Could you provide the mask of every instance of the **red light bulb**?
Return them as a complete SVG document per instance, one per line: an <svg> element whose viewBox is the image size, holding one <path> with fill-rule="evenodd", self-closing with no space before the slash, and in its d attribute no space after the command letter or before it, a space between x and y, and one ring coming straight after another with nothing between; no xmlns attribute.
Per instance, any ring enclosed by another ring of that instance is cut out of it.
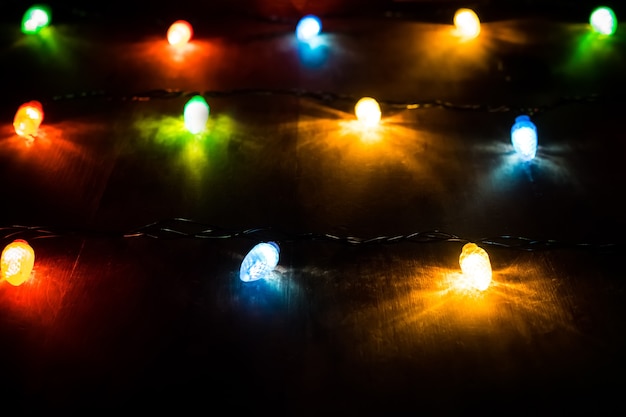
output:
<svg viewBox="0 0 626 417"><path fill-rule="evenodd" d="M167 39L170 45L181 46L187 44L190 40L193 34L192 26L186 21L182 20L178 20L172 24L168 30L167 35Z"/></svg>
<svg viewBox="0 0 626 417"><path fill-rule="evenodd" d="M18 109L15 116L13 124L15 131L19 136L31 138L37 135L38 130L44 118L44 112L41 103L37 101L30 101L30 102L22 104Z"/></svg>

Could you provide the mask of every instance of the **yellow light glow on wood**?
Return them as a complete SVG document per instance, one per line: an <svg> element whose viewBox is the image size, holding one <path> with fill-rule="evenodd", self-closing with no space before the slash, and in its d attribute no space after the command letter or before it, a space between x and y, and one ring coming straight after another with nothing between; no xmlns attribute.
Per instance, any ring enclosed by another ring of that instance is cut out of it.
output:
<svg viewBox="0 0 626 417"><path fill-rule="evenodd" d="M15 116L13 125L16 133L20 136L27 137L32 137L36 136L39 128L43 120L44 114L41 103L37 101L31 101L20 106L17 111Z"/></svg>
<svg viewBox="0 0 626 417"><path fill-rule="evenodd" d="M492 270L488 254L485 250L473 243L468 243L463 246L459 261L463 274L471 286L481 291L487 290L492 280Z"/></svg>
<svg viewBox="0 0 626 417"><path fill-rule="evenodd" d="M378 103L375 99L368 97L364 97L359 100L355 106L355 113L357 118L363 125L367 127L371 127L376 126L379 122L381 118L381 112L380 107Z"/></svg>
<svg viewBox="0 0 626 417"><path fill-rule="evenodd" d="M167 33L167 37L169 44L176 46L183 45L187 44L190 40L192 36L193 32L191 25L186 21L182 20L178 20L171 25Z"/></svg>
<svg viewBox="0 0 626 417"><path fill-rule="evenodd" d="M10 284L14 286L18 286L22 284L30 278L34 263L35 256L33 248L24 240L18 239L6 246L1 255L0 262L0 269L2 278Z"/></svg>
<svg viewBox="0 0 626 417"><path fill-rule="evenodd" d="M474 11L470 9L463 8L456 11L454 18L454 24L456 28L458 35L466 39L472 39L478 36L480 32L480 21L477 15Z"/></svg>

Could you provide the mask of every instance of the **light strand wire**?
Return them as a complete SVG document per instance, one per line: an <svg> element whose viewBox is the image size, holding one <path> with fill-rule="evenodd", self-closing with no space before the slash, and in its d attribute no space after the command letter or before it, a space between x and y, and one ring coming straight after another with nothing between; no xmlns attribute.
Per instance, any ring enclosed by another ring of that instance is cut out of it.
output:
<svg viewBox="0 0 626 417"><path fill-rule="evenodd" d="M118 101L145 102L154 100L187 99L199 94L206 98L223 98L237 96L289 96L297 98L304 98L322 102L328 105L335 102L355 103L361 98L354 95L322 91L316 91L296 88L286 89L245 88L244 89L197 91L186 91L174 89L156 89L126 96L114 96L100 90L67 93L53 96L52 101L56 102L100 98L110 101ZM550 103L534 105L464 103L456 103L440 99L428 100L414 100L404 101L384 99L377 99L380 105L392 110L423 110L435 108L463 112L492 113L513 113L534 115L569 105L580 104L600 103L613 104L626 102L626 94L603 95L594 93L595 94L561 96Z"/></svg>
<svg viewBox="0 0 626 417"><path fill-rule="evenodd" d="M406 234L365 237L308 232L304 233L292 233L270 227L259 227L235 230L215 226L185 218L177 217L156 221L124 232L23 225L15 225L0 227L0 236L3 240L18 239L26 239L30 240L65 237L131 239L142 238L168 240L185 239L211 239L216 240L239 239L250 239L259 241L296 242L325 242L357 246L384 245L403 243L416 243L420 244L437 243L466 243L471 242L488 247L527 251L541 251L563 249L572 249L599 252L611 252L624 249L626 242L596 242L570 241L554 239L534 239L530 237L506 235L478 238L474 239L438 230L419 231Z"/></svg>

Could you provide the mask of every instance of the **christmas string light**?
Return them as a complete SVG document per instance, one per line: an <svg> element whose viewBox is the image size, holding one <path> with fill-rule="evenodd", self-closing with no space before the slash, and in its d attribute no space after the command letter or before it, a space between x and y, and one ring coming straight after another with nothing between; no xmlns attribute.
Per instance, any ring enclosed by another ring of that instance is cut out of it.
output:
<svg viewBox="0 0 626 417"><path fill-rule="evenodd" d="M612 35L615 33L618 24L616 16L612 9L608 7L603 6L597 8L593 10L590 16L590 24L594 31L602 35Z"/></svg>
<svg viewBox="0 0 626 417"><path fill-rule="evenodd" d="M379 18L387 20L398 20L416 19L422 22L445 22L449 19L441 19L446 13L450 16L449 20L453 23L453 17L461 11L470 11L477 16L483 13L493 16L497 16L499 20L509 20L518 16L527 16L556 17L561 19L565 16L570 16L578 21L584 13L582 9L585 5L578 7L562 7L554 10L545 7L544 2L484 2L474 10L466 8L456 9L454 5L449 2L419 1L391 1L384 4L382 8L377 5L350 8L339 13L334 13L331 6L327 14L340 16L345 19L361 18L364 14L371 18ZM55 11L67 19L85 22L85 21L112 22L126 20L136 23L147 18L160 22L167 20L164 16L155 16L148 14L141 8L127 9L122 13L117 12L113 9L102 8L101 4L89 2L68 5L60 4L54 4ZM267 14L253 7L242 9L234 6L228 15L245 17L281 25L290 24L295 28L305 17L310 17L319 19L324 16L295 16L289 14L282 14L277 10L273 12L271 7L262 8ZM592 15L599 9L612 13L606 15L602 13L597 16L603 22L610 22L609 15L618 23L611 8L604 5L589 11ZM207 13L212 11L211 3L199 4L188 7L190 12ZM49 18L51 9L45 4L30 6L28 10L39 8L46 10ZM343 8L340 3L336 7ZM587 14L591 23L591 16Z"/></svg>
<svg viewBox="0 0 626 417"><path fill-rule="evenodd" d="M191 25L186 21L182 20L178 20L171 25L167 32L167 39L169 44L177 47L185 45L189 42L193 34L193 30Z"/></svg>
<svg viewBox="0 0 626 417"><path fill-rule="evenodd" d="M266 279L270 278L274 270L278 264L280 250L278 244L274 242L263 242L256 245L251 249L242 262L240 269L240 280L244 282L252 282L261 279Z"/></svg>
<svg viewBox="0 0 626 417"><path fill-rule="evenodd" d="M37 136L38 131L44 117L44 114L42 104L38 101L31 101L21 105L18 109L15 115L13 125L15 132L20 136L30 138Z"/></svg>
<svg viewBox="0 0 626 417"><path fill-rule="evenodd" d="M296 27L296 36L299 41L304 42L308 42L312 40L319 35L322 27L321 21L317 16L311 15L307 15L301 19L298 23Z"/></svg>
<svg viewBox="0 0 626 417"><path fill-rule="evenodd" d="M33 248L23 239L16 239L3 249L0 259L0 274L1 278L13 286L17 286L21 285L28 280L34 267L35 255Z"/></svg>
<svg viewBox="0 0 626 417"><path fill-rule="evenodd" d="M302 89L251 89L213 90L201 92L170 89L157 89L127 96L112 96L101 90L66 94L53 96L51 101L60 102L69 100L102 99L109 101L129 101L146 102L152 100L175 99L188 99L182 110L184 126L191 133L196 135L206 131L210 108L206 98L214 98L251 95L281 95L316 100L332 106L335 102L354 102L355 118L367 129L374 128L380 121L384 110L413 110L437 109L468 112L500 113L513 112L523 115L517 116L511 130L511 140L513 147L523 161L528 162L534 158L537 150L537 128L530 120L529 115L534 115L567 105L601 102L623 102L625 98L620 95L610 95L564 96L550 103L525 107L508 104L493 105L489 104L472 104L454 103L442 100L412 101L377 100L370 97L361 97L325 91L313 91ZM16 134L26 138L29 144L35 139L42 123L44 115L42 104L38 101L31 101L21 105L15 115L13 125Z"/></svg>
<svg viewBox="0 0 626 417"><path fill-rule="evenodd" d="M156 99L191 97L184 109L185 125L191 133L199 133L205 128L208 117L209 107L204 97L219 97L248 94L278 94L315 99L326 102L341 100L357 102L355 110L356 117L367 126L375 125L381 118L380 104L384 107L409 110L439 108L448 110L494 112L515 112L525 114L518 117L512 132L512 143L524 160L532 159L536 151L536 129L528 116L566 104L592 102L604 99L594 95L582 97L564 97L551 104L527 107L510 105L460 104L439 100L402 102L385 100L377 101L367 97L367 111L360 112L358 106L361 101L350 95L294 89L285 90L242 89L226 91L209 91L202 93L191 93L174 90L157 90L122 98L123 100L144 101ZM283 240L325 240L353 245L407 242L465 242L472 245L472 254L478 253L476 241L482 245L527 250L562 248L613 248L620 245L613 243L597 245L590 243L562 242L555 240L535 240L523 237L504 236L472 240L437 231L411 233L406 235L384 236L369 238L306 233L295 235L283 234ZM226 232L210 227L191 233L171 227L161 227L153 223L117 237L186 238L235 238L240 237L259 238L272 230L260 228ZM43 110L37 114L19 107L14 123L16 134L34 137L43 118ZM606 35L614 33L617 23L614 13L605 7L593 12L590 22L595 31ZM462 11L467 23L455 22L458 30L467 37L476 37L480 31L480 23L474 11L467 9ZM318 35L321 29L320 18L308 16L299 23L307 22L308 29L296 29L299 40L307 41ZM28 16L26 28L34 34L49 23L49 14L43 15L37 11ZM56 236L46 228L16 227L10 234L19 234L25 230L42 233L37 238ZM169 44L185 44L191 37L191 29L189 25L189 33L178 33L178 37L172 40L168 37ZM54 100L74 98L95 97L103 94L61 95ZM274 267L273 257L261 268L265 271ZM257 276L245 268L248 282ZM473 275L463 267L464 262L460 261L464 274ZM479 289L485 288L485 283L474 285ZM189 224L194 222L181 219L176 220ZM55 235L64 235L66 231L60 230ZM25 113L29 118L18 117ZM518 141L520 131L524 133ZM197 103L207 105L201 107Z"/></svg>
<svg viewBox="0 0 626 417"><path fill-rule="evenodd" d="M537 149L537 128L527 115L521 115L516 118L511 130L511 139L514 149L523 161L530 161L535 157Z"/></svg>
<svg viewBox="0 0 626 417"><path fill-rule="evenodd" d="M466 243L463 247L459 259L459 263L465 279L471 287L481 291L487 290L492 279L492 271L489 257L486 251L474 243Z"/></svg>
<svg viewBox="0 0 626 417"><path fill-rule="evenodd" d="M201 133L206 127L209 115L210 108L205 99L199 95L195 95L185 104L183 114L185 127L193 134Z"/></svg>
<svg viewBox="0 0 626 417"><path fill-rule="evenodd" d="M479 35L480 31L480 21L477 15L472 9L462 8L457 11L454 16L454 23L458 36L459 36L465 39L471 39L475 38Z"/></svg>
<svg viewBox="0 0 626 417"><path fill-rule="evenodd" d="M522 114L516 118L511 130L511 143L523 162L528 162L535 157L537 150L537 128L528 115L534 115L566 105L599 102L616 102L625 100L620 95L608 96L600 96L596 94L584 96L565 96L549 104L535 105L528 107L515 106L510 104L491 105L487 104L461 104L441 100L419 101L405 101L377 100L370 97L362 97L358 99L354 96L324 91L312 91L301 89L252 89L215 90L202 92L189 92L171 89L158 89L127 96L115 97L107 95L104 91L73 93L54 96L53 101L101 98L108 100L133 101L143 102L160 99L188 99L182 110L185 128L192 134L199 134L206 130L210 107L206 98L251 95L283 95L311 99L330 104L334 102L347 101L356 103L354 107L355 117L365 128L372 128L380 122L383 113L380 107L391 110L420 110L437 108L447 110L495 113L513 112ZM40 101L31 101L20 106L15 116L14 127L17 134L32 140L36 135L43 118L43 111Z"/></svg>
<svg viewBox="0 0 626 417"><path fill-rule="evenodd" d="M359 100L355 106L355 110L356 118L366 127L371 127L376 126L379 122L381 118L381 112L380 107L378 103L375 99L368 97L364 97Z"/></svg>
<svg viewBox="0 0 626 417"><path fill-rule="evenodd" d="M289 233L271 228L255 228L240 230L229 230L183 218L173 218L154 222L126 232L83 230L17 225L0 227L0 232L5 234L0 239L14 239L3 249L0 261L0 282L5 281L14 286L19 286L28 281L34 268L35 251L24 238L34 241L45 238L58 238L66 236L82 239L96 238L119 239L142 238L171 240L176 239L251 239L261 243L256 243L243 259L240 266L239 279L245 283L271 279L276 276L280 253L280 248L277 242L290 243L301 241L323 241L354 246L412 243L426 244L447 243L462 244L459 263L462 273L457 279L459 288L485 291L490 285L492 278L492 271L488 253L484 248L488 247L527 251L541 251L562 249L583 250L607 253L622 252L626 243L598 243L551 240L537 240L525 237L505 235L495 237L478 239L469 239L437 230L410 233L405 235L362 237L312 233Z"/></svg>
<svg viewBox="0 0 626 417"><path fill-rule="evenodd" d="M49 25L51 20L51 12L49 7L45 5L34 5L27 9L23 17L21 27L22 32L27 35L39 33L43 29Z"/></svg>

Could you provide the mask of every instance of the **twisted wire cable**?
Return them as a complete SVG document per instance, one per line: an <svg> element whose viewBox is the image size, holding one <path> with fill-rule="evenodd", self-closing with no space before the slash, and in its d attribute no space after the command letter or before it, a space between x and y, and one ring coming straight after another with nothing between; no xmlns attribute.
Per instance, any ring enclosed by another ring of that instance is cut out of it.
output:
<svg viewBox="0 0 626 417"><path fill-rule="evenodd" d="M299 242L314 241L359 246L384 245L403 243L427 244L432 243L466 243L471 242L487 247L527 251L541 251L563 249L570 249L603 252L616 251L626 246L626 242L614 241L595 242L552 239L535 239L523 236L503 235L473 239L438 230L417 231L405 234L365 237L308 232L302 233L292 233L268 227L259 227L234 230L211 225L189 219L179 217L157 221L126 231L109 231L55 227L16 225L0 227L0 236L3 240L18 239L27 239L31 240L69 236L81 238L100 238L131 239L142 238L168 240L185 239L211 239L216 240L239 239L251 239L261 241Z"/></svg>

